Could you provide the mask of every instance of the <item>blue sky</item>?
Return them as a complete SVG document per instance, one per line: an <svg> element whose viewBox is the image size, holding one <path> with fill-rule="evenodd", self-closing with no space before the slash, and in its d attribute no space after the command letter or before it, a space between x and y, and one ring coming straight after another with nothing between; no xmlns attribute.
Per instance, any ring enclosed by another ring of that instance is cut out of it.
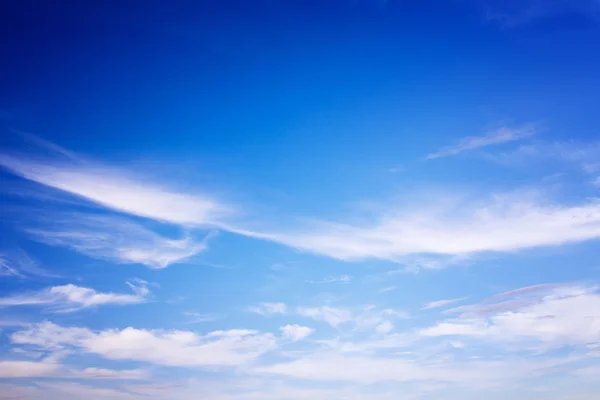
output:
<svg viewBox="0 0 600 400"><path fill-rule="evenodd" d="M181 399L185 400L422 399L595 399L600 389L600 204L598 198L600 183L600 4L597 0L229 1L77 2L7 1L0 7L0 356L0 399Z"/></svg>

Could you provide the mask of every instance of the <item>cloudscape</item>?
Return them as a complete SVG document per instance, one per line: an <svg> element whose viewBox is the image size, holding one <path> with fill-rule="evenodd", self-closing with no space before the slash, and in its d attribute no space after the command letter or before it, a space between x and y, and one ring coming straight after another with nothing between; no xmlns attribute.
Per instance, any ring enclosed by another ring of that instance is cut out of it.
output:
<svg viewBox="0 0 600 400"><path fill-rule="evenodd" d="M436 400L441 399L596 400L600 389L600 3L595 0L440 0L72 1L10 0L0 6L0 399L73 400Z"/></svg>

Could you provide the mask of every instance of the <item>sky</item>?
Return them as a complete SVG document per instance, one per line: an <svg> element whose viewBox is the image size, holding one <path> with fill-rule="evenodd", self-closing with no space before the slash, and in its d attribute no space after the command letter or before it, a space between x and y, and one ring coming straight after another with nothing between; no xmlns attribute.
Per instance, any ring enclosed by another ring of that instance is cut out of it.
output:
<svg viewBox="0 0 600 400"><path fill-rule="evenodd" d="M417 0L74 1L8 0L0 4L0 399L187 400L430 400L439 399L594 400L600 390L600 3L596 0Z"/></svg>

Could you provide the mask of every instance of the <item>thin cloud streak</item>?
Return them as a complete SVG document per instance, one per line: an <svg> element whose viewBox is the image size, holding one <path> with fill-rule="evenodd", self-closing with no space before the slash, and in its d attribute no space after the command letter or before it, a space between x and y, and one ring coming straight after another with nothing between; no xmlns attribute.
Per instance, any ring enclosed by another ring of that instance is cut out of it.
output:
<svg viewBox="0 0 600 400"><path fill-rule="evenodd" d="M67 162L45 161L36 160L4 154L0 154L0 165L15 174L31 181L66 192L110 209L164 222L192 226L212 226L223 216L229 214L230 208L206 196L187 194L170 190L164 184L150 183L142 183L142 178L116 168L95 164L76 162L71 160Z"/></svg>
<svg viewBox="0 0 600 400"><path fill-rule="evenodd" d="M438 308L443 307L447 305L462 301L466 299L466 297L461 297L463 298L450 299L434 301L428 303L421 309L424 310L429 310Z"/></svg>
<svg viewBox="0 0 600 400"><path fill-rule="evenodd" d="M444 148L436 152L430 154L425 157L426 160L438 159L444 157L456 155L463 152L500 144L510 142L516 141L531 137L536 134L536 125L530 124L515 128L502 127L490 132L484 136L472 136L461 139L457 145Z"/></svg>

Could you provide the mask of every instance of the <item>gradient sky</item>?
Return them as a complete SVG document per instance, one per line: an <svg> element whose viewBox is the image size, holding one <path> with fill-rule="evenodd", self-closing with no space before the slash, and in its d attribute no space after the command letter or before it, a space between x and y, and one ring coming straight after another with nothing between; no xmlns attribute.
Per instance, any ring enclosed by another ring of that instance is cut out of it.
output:
<svg viewBox="0 0 600 400"><path fill-rule="evenodd" d="M594 400L600 392L600 3L596 0L435 0L57 1L11 0L0 4L0 399L317 400L499 399Z"/></svg>

